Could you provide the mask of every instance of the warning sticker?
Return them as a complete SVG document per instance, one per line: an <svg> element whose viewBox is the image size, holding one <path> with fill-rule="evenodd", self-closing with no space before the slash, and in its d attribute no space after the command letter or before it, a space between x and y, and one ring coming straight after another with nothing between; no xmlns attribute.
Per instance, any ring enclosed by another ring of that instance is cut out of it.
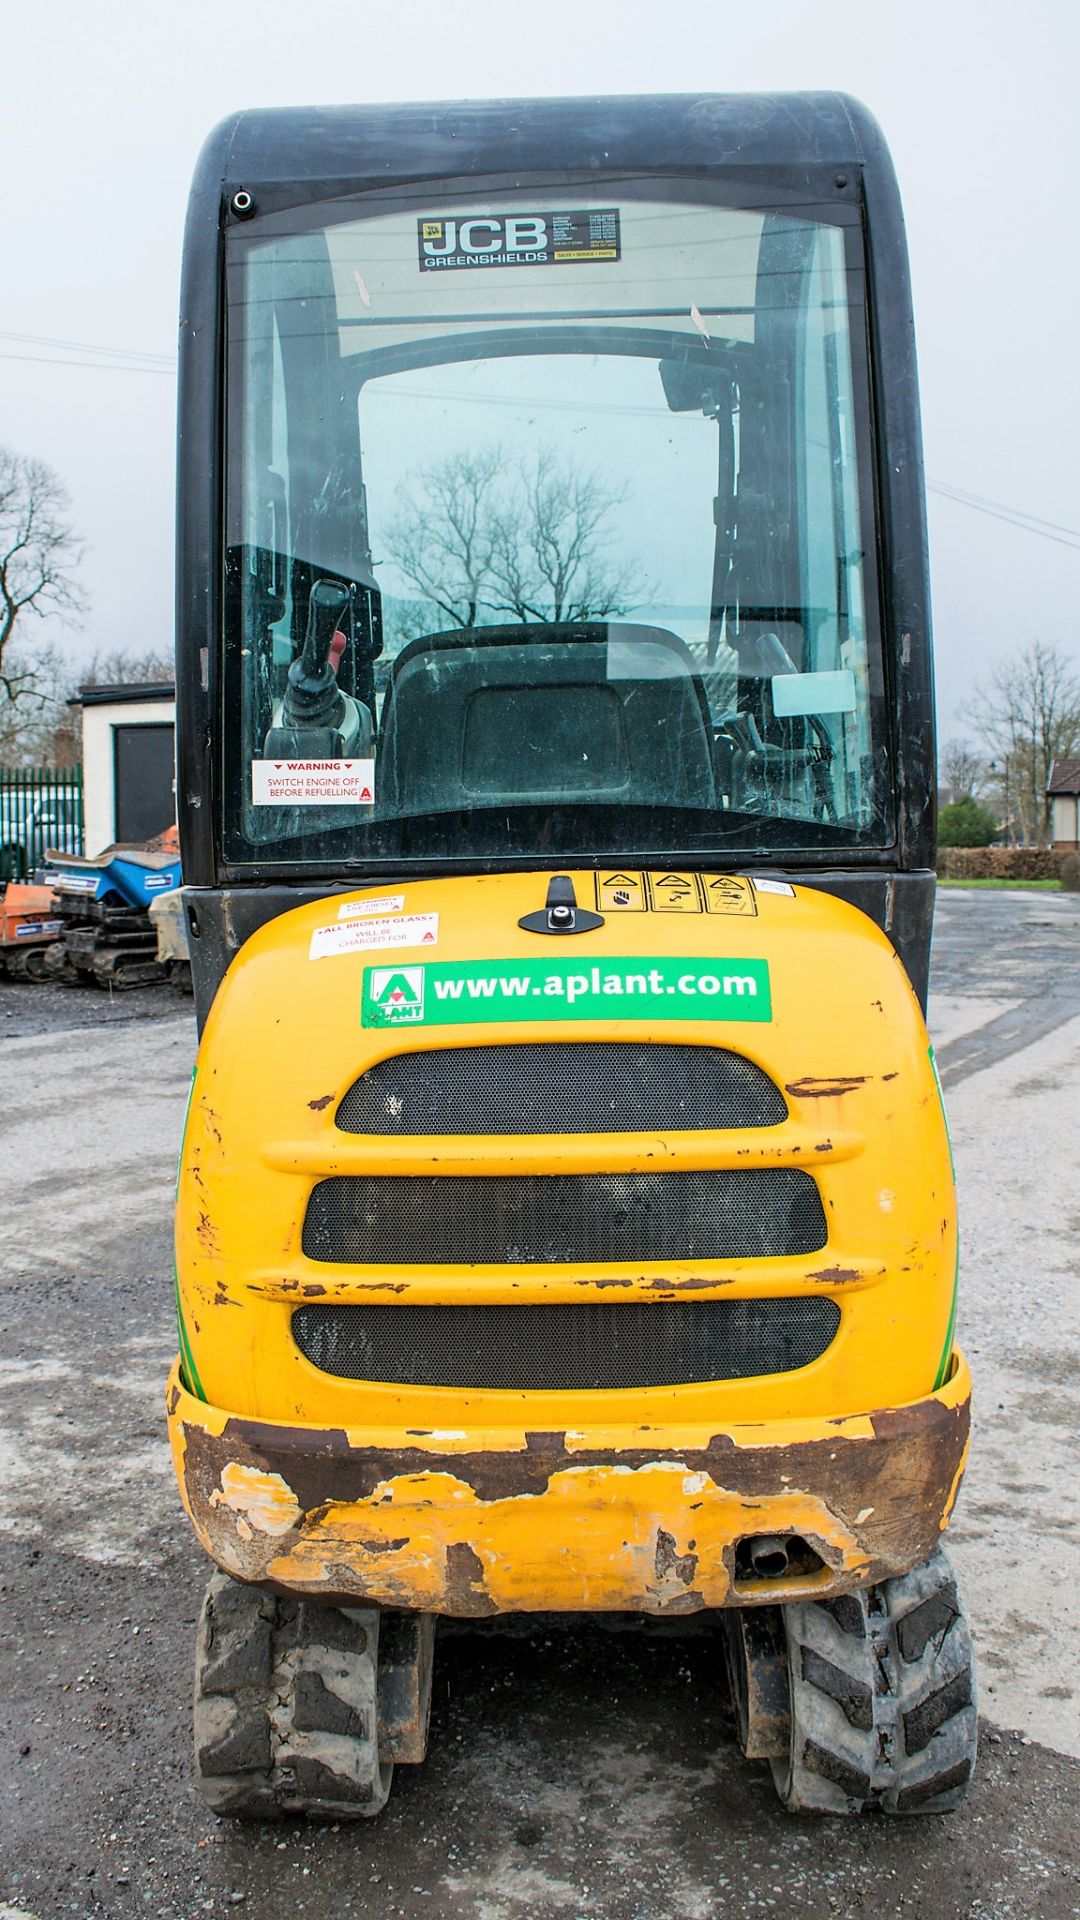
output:
<svg viewBox="0 0 1080 1920"><path fill-rule="evenodd" d="M671 872L644 874L622 871L595 874L595 899L598 910L604 913L647 912L701 914L703 902L706 914L755 917L758 911L754 891L791 894L792 888L785 882L742 878L737 876Z"/></svg>
<svg viewBox="0 0 1080 1920"><path fill-rule="evenodd" d="M422 272L616 261L621 257L620 213L617 208L426 218L417 222L419 266Z"/></svg>
<svg viewBox="0 0 1080 1920"><path fill-rule="evenodd" d="M700 914L701 906L695 875L670 872L662 875L648 875L648 882L651 906L654 911Z"/></svg>
<svg viewBox="0 0 1080 1920"><path fill-rule="evenodd" d="M597 908L604 912L642 912L648 910L643 877L639 874L600 872L595 875L595 893Z"/></svg>
<svg viewBox="0 0 1080 1920"><path fill-rule="evenodd" d="M712 914L756 916L757 910L751 887L747 880L731 876L702 877L706 912Z"/></svg>
<svg viewBox="0 0 1080 1920"><path fill-rule="evenodd" d="M334 760L326 761L256 760L252 762L252 804L282 806L373 805L375 760Z"/></svg>
<svg viewBox="0 0 1080 1920"><path fill-rule="evenodd" d="M311 937L308 956L312 959L355 952L404 947L428 947L438 943L438 913L428 913L364 919L344 924L339 923L315 930Z"/></svg>
<svg viewBox="0 0 1080 1920"><path fill-rule="evenodd" d="M338 920L346 920L360 918L375 914L395 913L403 910L406 898L402 893L347 901L338 907Z"/></svg>

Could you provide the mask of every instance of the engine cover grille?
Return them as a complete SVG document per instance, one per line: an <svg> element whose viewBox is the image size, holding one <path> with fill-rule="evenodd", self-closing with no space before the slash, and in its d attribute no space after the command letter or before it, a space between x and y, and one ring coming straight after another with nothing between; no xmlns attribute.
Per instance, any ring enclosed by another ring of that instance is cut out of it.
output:
<svg viewBox="0 0 1080 1920"><path fill-rule="evenodd" d="M725 1049L710 1046L558 1041L450 1048L395 1055L377 1063L357 1080L340 1101L335 1124L345 1132L400 1135L578 1133L777 1126L787 1118L787 1105L780 1090L757 1065Z"/></svg>
<svg viewBox="0 0 1080 1920"><path fill-rule="evenodd" d="M303 1306L292 1315L293 1338L306 1358L320 1370L341 1378L398 1384L536 1391L624 1389L738 1379L793 1371L820 1357L835 1336L841 1313L834 1300L798 1297L757 1301L639 1302L512 1306Z"/></svg>
<svg viewBox="0 0 1080 1920"><path fill-rule="evenodd" d="M311 1192L302 1234L302 1250L310 1260L356 1264L524 1264L764 1258L811 1253L825 1246L828 1226L814 1180L803 1170L767 1168L567 1175L461 1176L337 1176L318 1183Z"/></svg>

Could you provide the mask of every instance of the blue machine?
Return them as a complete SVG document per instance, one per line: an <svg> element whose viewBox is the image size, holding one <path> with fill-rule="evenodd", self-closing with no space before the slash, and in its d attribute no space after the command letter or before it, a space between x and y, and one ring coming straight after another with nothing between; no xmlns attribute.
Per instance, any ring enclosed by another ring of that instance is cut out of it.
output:
<svg viewBox="0 0 1080 1920"><path fill-rule="evenodd" d="M164 979L167 971L157 958L157 936L147 910L154 899L181 886L181 862L178 854L114 844L94 858L68 855L50 848L43 880L52 887L63 932L49 952L45 967L50 976L67 983L131 987Z"/></svg>

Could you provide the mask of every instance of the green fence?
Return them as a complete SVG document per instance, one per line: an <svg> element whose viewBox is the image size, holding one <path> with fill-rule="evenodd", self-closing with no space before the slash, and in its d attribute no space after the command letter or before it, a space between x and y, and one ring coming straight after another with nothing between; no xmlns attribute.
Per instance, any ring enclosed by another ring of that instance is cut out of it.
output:
<svg viewBox="0 0 1080 1920"><path fill-rule="evenodd" d="M0 881L27 878L44 863L45 850L53 848L68 854L84 853L83 779L81 766L62 767L0 768Z"/></svg>

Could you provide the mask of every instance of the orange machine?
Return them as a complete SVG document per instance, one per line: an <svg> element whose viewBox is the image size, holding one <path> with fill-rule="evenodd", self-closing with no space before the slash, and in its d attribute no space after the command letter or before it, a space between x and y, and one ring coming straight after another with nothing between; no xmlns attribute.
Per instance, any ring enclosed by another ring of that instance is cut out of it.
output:
<svg viewBox="0 0 1080 1920"><path fill-rule="evenodd" d="M55 916L54 896L48 887L11 881L0 895L0 969L16 980L39 980L45 977L45 951L57 938L61 923Z"/></svg>

